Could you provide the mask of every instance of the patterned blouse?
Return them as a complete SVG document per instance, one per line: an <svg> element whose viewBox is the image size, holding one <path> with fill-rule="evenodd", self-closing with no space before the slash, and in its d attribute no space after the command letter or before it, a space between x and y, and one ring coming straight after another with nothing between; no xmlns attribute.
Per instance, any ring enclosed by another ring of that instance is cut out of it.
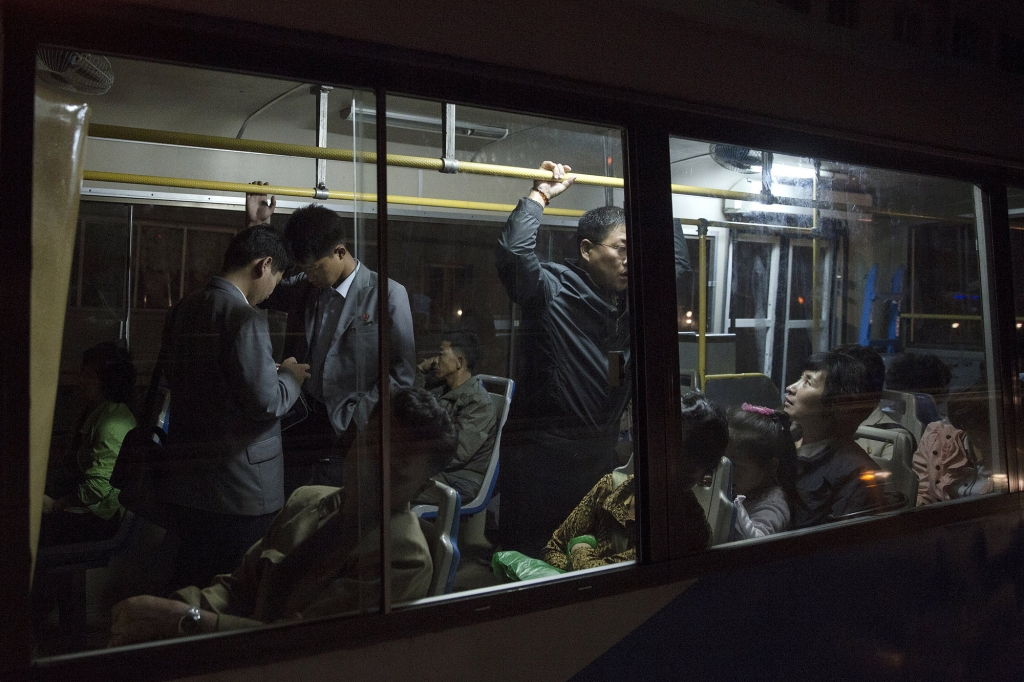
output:
<svg viewBox="0 0 1024 682"><path fill-rule="evenodd" d="M622 481L622 474L613 473L603 476L555 532L545 548L543 559L551 565L564 570L576 570L601 566L635 559L637 529L633 510L634 478L631 474ZM687 491L685 499L680 500L679 511L693 520L685 525L688 530L685 542L693 552L709 545L711 534L702 509L691 491ZM585 545L573 553L571 562L567 561L566 547L573 538L588 534L594 536L597 542L595 548Z"/></svg>

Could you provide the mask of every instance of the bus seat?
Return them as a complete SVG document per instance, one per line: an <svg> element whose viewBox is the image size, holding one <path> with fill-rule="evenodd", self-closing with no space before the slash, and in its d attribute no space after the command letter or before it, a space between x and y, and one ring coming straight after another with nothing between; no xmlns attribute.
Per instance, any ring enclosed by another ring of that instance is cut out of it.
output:
<svg viewBox="0 0 1024 682"><path fill-rule="evenodd" d="M883 407L883 411L899 423L913 435L915 442L919 442L928 423L939 420L940 416L933 398L927 394L892 391L886 390L883 394L883 404L888 401L888 405Z"/></svg>
<svg viewBox="0 0 1024 682"><path fill-rule="evenodd" d="M149 423L153 426L161 429L166 433L168 432L169 420L169 415L170 393L168 389L162 387L157 389L157 404L160 406L155 415L152 415Z"/></svg>
<svg viewBox="0 0 1024 682"><path fill-rule="evenodd" d="M734 521L735 507L732 501L732 463L728 458L722 457L712 476L711 484L706 487L700 484L693 487L694 494L704 510L706 518L711 529L712 540L710 544L715 545L726 542Z"/></svg>
<svg viewBox="0 0 1024 682"><path fill-rule="evenodd" d="M612 471L613 481L616 487L625 481L628 476L634 475L634 469L633 456L632 453L626 463Z"/></svg>
<svg viewBox="0 0 1024 682"><path fill-rule="evenodd" d="M442 500L438 506L428 505L418 505L411 510L419 516L420 525L427 539L433 564L433 571L428 596L436 596L450 593L454 586L455 575L459 565L460 557L457 541L459 529L461 498L456 490L435 480L434 485L442 492ZM430 519L424 514L430 511Z"/></svg>
<svg viewBox="0 0 1024 682"><path fill-rule="evenodd" d="M44 547L38 550L36 564L38 582L36 590L55 589L59 631L74 649L81 648L86 631L86 617L87 603L86 580L88 569L107 567L114 555L126 549L141 522L140 518L125 508L116 533L107 539Z"/></svg>
<svg viewBox="0 0 1024 682"><path fill-rule="evenodd" d="M909 434L899 429L882 429L860 425L857 430L856 435L858 439L866 439L892 444L892 459L871 455L872 459L885 471L889 472L891 476L891 483L888 487L903 494L908 502L908 506L913 506L916 501L919 482L918 476L914 471L912 465L914 442Z"/></svg>
<svg viewBox="0 0 1024 682"><path fill-rule="evenodd" d="M781 393L770 377L759 373L747 373L743 374L732 374L706 375L704 383L704 393L708 398L730 411L740 408L743 403L748 403L768 407L776 410L781 408Z"/></svg>
<svg viewBox="0 0 1024 682"><path fill-rule="evenodd" d="M935 421L940 421L942 418L933 397L926 393L913 393L915 401L915 408L914 412L918 421L925 426Z"/></svg>

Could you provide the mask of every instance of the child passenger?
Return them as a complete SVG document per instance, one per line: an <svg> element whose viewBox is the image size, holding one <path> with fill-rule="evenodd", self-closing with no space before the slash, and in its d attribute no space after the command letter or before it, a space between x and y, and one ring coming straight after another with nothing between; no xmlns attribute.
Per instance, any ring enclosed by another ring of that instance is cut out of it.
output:
<svg viewBox="0 0 1024 682"><path fill-rule="evenodd" d="M791 422L787 413L745 403L731 416L729 426L729 445L725 454L733 462L733 491L735 495L736 516L729 540L736 540L762 537L788 529L791 517L788 499L795 499L796 450L790 431Z"/></svg>
<svg viewBox="0 0 1024 682"><path fill-rule="evenodd" d="M634 476L617 470L601 479L554 533L544 550L543 560L553 566L569 571L595 567L635 559L637 529L636 525ZM675 513L685 518L682 527L687 531L683 543L689 551L697 551L709 546L711 533L702 508L691 489L717 466L725 451L729 436L728 422L724 411L700 393L692 393L682 397L681 406L683 451L686 455L681 464L685 469L684 493L678 498Z"/></svg>
<svg viewBox="0 0 1024 682"><path fill-rule="evenodd" d="M796 489L799 497L792 511L794 529L804 528L835 520L850 514L878 508L884 504L884 498L871 473L879 468L854 440L857 427L872 411L881 397L885 368L881 357L873 349L849 344L811 355L800 378L786 388L784 410L800 428L802 439L798 446Z"/></svg>

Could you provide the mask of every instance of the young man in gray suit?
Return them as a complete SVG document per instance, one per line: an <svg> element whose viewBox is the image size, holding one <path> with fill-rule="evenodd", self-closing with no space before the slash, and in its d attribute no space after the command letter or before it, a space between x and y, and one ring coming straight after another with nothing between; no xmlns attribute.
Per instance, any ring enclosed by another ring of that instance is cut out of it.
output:
<svg viewBox="0 0 1024 682"><path fill-rule="evenodd" d="M286 451L289 459L286 486L289 490L302 484L343 485L342 461L358 430L364 428L379 400L378 315L377 311L378 275L356 259L348 248L345 223L340 216L325 207L313 204L294 211L286 224L284 238L302 273L285 282L272 304L289 312L290 349L309 363L311 379L304 385L304 394L311 411L309 417L286 432ZM388 280L390 335L390 388L412 387L416 376L413 324L406 287ZM268 221L276 201L253 193L247 197L247 219L250 224ZM294 322L303 321L300 334Z"/></svg>
<svg viewBox="0 0 1024 682"><path fill-rule="evenodd" d="M204 289L183 298L169 313L165 323L160 360L170 391L169 428L166 447L171 464L160 482L160 497L170 508L181 543L172 580L176 586L207 583L213 575L232 570L252 543L262 536L276 513L284 505L283 460L279 418L295 403L309 367L290 356L277 367L273 358L266 314L252 306L267 298L281 280L288 259L281 237L267 226L249 228L233 237L225 255L221 277L214 277Z"/></svg>

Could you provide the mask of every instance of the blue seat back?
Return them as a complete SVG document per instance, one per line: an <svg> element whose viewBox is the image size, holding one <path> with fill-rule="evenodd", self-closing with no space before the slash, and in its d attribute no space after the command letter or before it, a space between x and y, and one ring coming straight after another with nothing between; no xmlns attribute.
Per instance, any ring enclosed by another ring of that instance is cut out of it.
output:
<svg viewBox="0 0 1024 682"><path fill-rule="evenodd" d="M492 496L496 483L499 470L500 448L502 432L508 416L515 389L515 382L508 378L489 375L476 375L490 395L495 408L496 417L494 445L485 475L480 490L475 498L467 503L462 509L462 515L471 515L479 512L486 508Z"/></svg>
<svg viewBox="0 0 1024 682"><path fill-rule="evenodd" d="M436 596L449 593L453 590L455 575L459 566L460 554L457 543L461 506L461 497L457 491L442 483L434 481L434 485L441 493L441 500L438 506L428 505L419 505L412 509L420 518L420 524L429 544L433 566L431 583L427 596Z"/></svg>

